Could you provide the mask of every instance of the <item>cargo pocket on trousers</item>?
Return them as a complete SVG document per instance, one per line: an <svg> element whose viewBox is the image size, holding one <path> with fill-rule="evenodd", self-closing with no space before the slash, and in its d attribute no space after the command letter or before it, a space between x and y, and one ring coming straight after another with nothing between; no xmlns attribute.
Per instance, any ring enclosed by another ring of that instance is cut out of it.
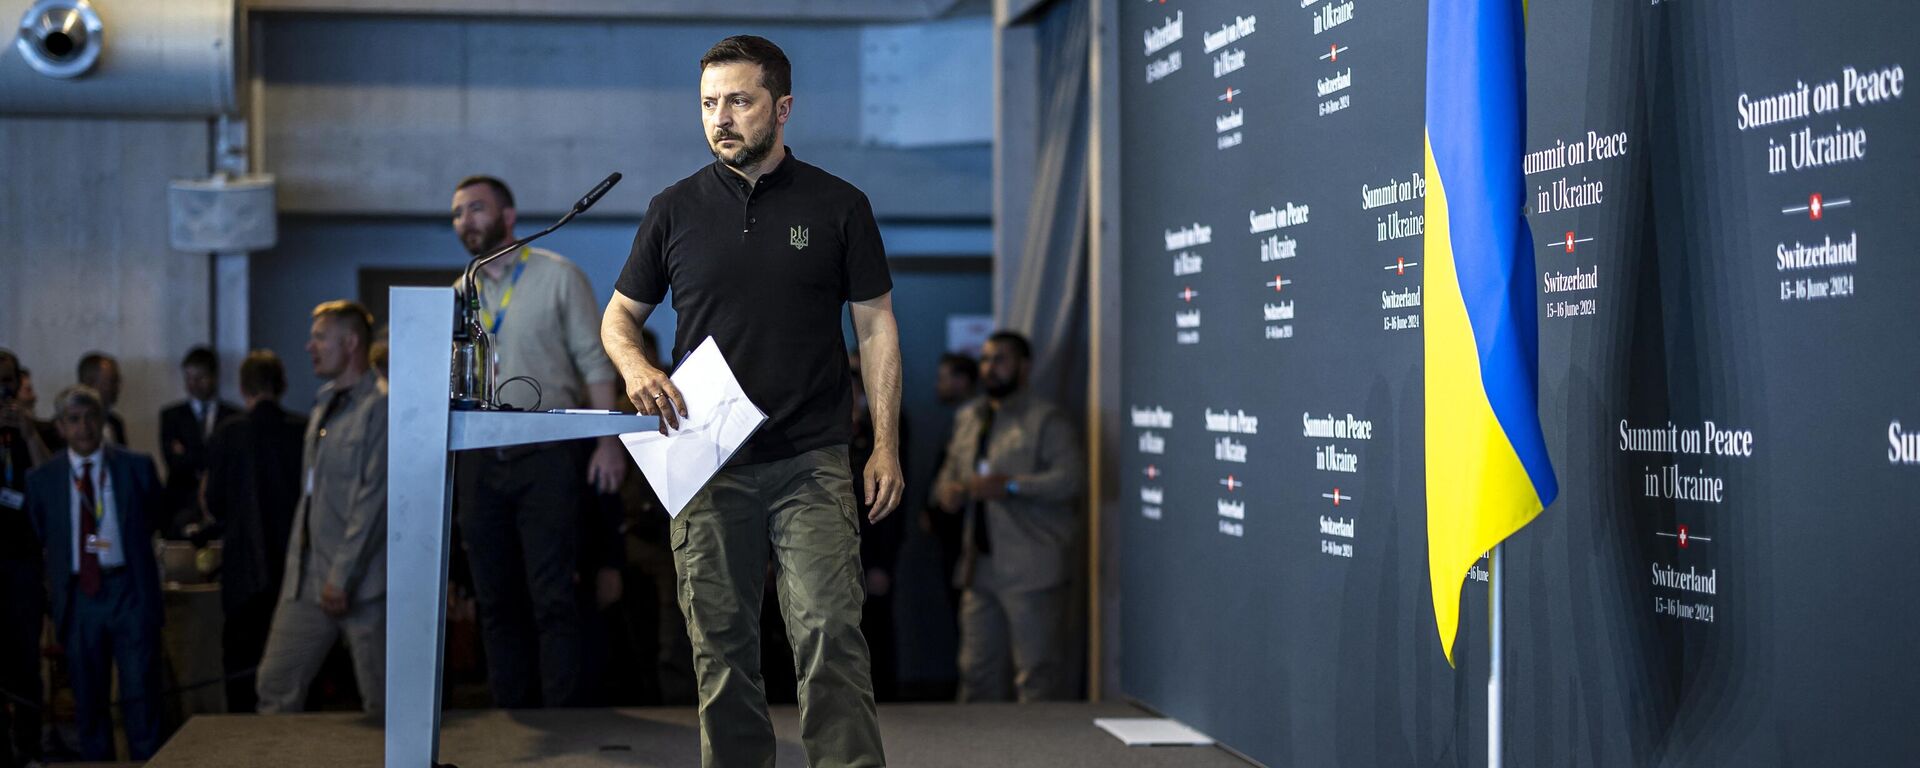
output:
<svg viewBox="0 0 1920 768"><path fill-rule="evenodd" d="M866 574L866 568L862 555L862 528L859 522L859 505L850 498L842 498L839 503L842 513L852 533L852 560L854 567L855 580L860 590L860 594L863 604L870 596Z"/></svg>
<svg viewBox="0 0 1920 768"><path fill-rule="evenodd" d="M857 543L862 534L862 528L859 517L859 506L853 499L844 497L839 500L839 508Z"/></svg>
<svg viewBox="0 0 1920 768"><path fill-rule="evenodd" d="M687 576L689 565L686 561L685 549L688 537L687 526L683 517L677 517L670 521L669 533L670 553L673 564L673 576L677 601L683 612L691 605L692 592L691 581Z"/></svg>

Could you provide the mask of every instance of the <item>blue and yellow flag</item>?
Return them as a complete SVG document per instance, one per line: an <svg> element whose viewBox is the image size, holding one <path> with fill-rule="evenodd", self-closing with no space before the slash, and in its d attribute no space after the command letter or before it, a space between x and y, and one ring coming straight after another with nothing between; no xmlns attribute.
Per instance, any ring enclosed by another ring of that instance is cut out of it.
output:
<svg viewBox="0 0 1920 768"><path fill-rule="evenodd" d="M1458 628L1461 585L1474 561L1534 518L1558 493L1538 417L1537 314L1531 239L1524 216L1524 0L1434 0L1430 5L1426 100L1424 300L1425 304L1425 443L1430 579L1439 636L1450 664Z"/></svg>

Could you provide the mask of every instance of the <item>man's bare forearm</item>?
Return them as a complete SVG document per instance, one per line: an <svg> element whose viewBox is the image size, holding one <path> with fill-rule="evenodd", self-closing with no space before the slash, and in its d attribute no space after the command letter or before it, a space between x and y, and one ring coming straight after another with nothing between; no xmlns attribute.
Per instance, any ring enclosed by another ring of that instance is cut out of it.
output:
<svg viewBox="0 0 1920 768"><path fill-rule="evenodd" d="M859 344L862 362L862 377L868 396L875 432L875 449L898 454L899 416L901 393L901 358L896 321L889 306L885 311L875 313L860 331Z"/></svg>
<svg viewBox="0 0 1920 768"><path fill-rule="evenodd" d="M652 361L647 359L642 344L642 330L645 319L644 315L637 317L633 311L622 305L622 297L616 294L603 315L601 326L601 339L606 352L624 378L631 380L640 374L656 370ZM651 307L640 304L650 312ZM607 387L611 394L611 383ZM608 402L613 402L610 395Z"/></svg>

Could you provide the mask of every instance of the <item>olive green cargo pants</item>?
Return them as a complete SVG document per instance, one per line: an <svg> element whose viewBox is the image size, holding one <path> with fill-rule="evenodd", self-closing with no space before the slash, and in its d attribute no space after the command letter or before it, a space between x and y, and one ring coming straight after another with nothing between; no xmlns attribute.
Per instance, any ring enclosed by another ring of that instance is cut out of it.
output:
<svg viewBox="0 0 1920 768"><path fill-rule="evenodd" d="M818 449L788 459L726 468L716 475L671 524L671 540L678 579L678 601L687 620L699 690L699 711L703 764L709 768L766 768L774 765L775 745L760 667L760 616L769 559L798 678L801 735L810 766L884 766L866 642L860 630L864 595L853 484L845 445Z"/></svg>

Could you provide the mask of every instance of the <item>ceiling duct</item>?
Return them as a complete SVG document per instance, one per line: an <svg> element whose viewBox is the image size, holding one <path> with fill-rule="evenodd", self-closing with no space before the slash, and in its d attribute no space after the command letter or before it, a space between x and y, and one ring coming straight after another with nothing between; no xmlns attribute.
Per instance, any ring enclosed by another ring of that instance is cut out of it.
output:
<svg viewBox="0 0 1920 768"><path fill-rule="evenodd" d="M159 116L212 116L236 111L237 29L237 0L0 0L0 22L13 25L13 43L0 51L0 114Z"/></svg>

